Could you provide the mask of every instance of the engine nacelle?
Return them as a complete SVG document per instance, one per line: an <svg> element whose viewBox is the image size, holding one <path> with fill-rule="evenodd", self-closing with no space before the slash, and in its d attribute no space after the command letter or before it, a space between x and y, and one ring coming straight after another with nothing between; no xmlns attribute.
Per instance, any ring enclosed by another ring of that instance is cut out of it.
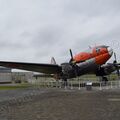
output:
<svg viewBox="0 0 120 120"><path fill-rule="evenodd" d="M99 76L103 76L111 74L112 72L116 70L115 66L112 64L107 64L102 66L97 70L96 75Z"/></svg>
<svg viewBox="0 0 120 120"><path fill-rule="evenodd" d="M68 77L66 78L71 78L76 76L76 70L75 66L74 66L69 63L62 63L61 66L62 66L62 70L63 76Z"/></svg>

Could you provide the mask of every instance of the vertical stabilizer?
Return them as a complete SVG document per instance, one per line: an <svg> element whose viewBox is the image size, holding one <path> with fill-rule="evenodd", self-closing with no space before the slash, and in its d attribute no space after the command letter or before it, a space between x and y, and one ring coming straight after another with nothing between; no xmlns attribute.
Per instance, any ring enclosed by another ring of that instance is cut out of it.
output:
<svg viewBox="0 0 120 120"><path fill-rule="evenodd" d="M51 64L56 64L56 62L53 56L51 59Z"/></svg>

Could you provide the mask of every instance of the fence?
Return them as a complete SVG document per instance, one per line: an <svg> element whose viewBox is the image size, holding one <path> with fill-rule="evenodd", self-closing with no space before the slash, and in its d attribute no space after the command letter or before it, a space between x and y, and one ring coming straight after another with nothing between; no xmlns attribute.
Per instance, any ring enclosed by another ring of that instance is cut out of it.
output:
<svg viewBox="0 0 120 120"><path fill-rule="evenodd" d="M70 80L66 82L60 81L55 81L51 80L53 81L38 81L40 82L36 81L32 82L32 84L34 87L43 88L41 87L48 88L57 88L72 89L76 89L81 90L86 89L87 83L92 83L91 89L92 88L94 90L98 90L111 89L115 89L120 88L120 80L108 81L107 83L103 82L95 81L80 81L80 80L78 81L74 80Z"/></svg>

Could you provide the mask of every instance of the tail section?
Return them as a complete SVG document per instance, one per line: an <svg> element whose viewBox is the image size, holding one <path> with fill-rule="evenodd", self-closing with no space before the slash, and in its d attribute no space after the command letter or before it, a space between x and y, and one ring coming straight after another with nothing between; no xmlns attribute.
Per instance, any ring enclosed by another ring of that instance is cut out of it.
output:
<svg viewBox="0 0 120 120"><path fill-rule="evenodd" d="M56 62L53 56L51 59L51 64L56 64Z"/></svg>

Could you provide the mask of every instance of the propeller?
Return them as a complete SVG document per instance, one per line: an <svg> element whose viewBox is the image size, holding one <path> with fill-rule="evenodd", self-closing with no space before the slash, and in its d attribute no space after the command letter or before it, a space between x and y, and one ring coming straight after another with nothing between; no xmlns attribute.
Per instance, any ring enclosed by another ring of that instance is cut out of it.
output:
<svg viewBox="0 0 120 120"><path fill-rule="evenodd" d="M114 59L113 63L116 69L118 77L119 76L120 76L119 66L117 65L119 65L117 61L116 53L114 51L114 57L115 61Z"/></svg>
<svg viewBox="0 0 120 120"><path fill-rule="evenodd" d="M70 48L69 52L70 50L70 54L71 58L69 62L70 64L75 65L76 62L74 60L72 50Z"/></svg>
<svg viewBox="0 0 120 120"><path fill-rule="evenodd" d="M71 58L69 62L72 66L74 70L76 78L78 75L77 67L76 63L73 58L73 54L71 48L70 51L69 49Z"/></svg>
<svg viewBox="0 0 120 120"><path fill-rule="evenodd" d="M113 63L117 63L117 59L115 51L114 54L114 59L115 59Z"/></svg>
<svg viewBox="0 0 120 120"><path fill-rule="evenodd" d="M73 57L72 50L70 49L71 61L73 61Z"/></svg>

